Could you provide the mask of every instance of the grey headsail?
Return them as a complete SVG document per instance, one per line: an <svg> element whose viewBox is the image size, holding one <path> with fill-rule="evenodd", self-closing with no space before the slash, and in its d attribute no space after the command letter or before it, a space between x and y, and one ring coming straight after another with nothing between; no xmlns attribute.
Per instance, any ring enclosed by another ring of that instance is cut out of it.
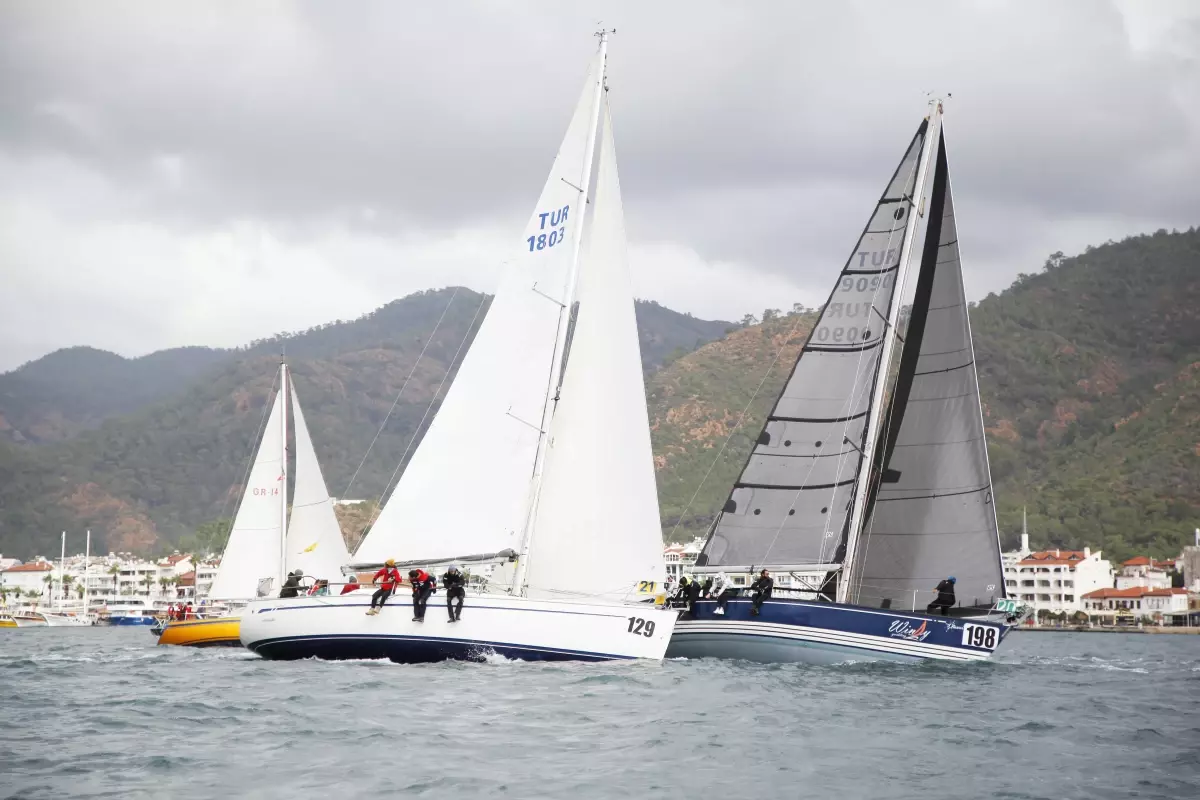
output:
<svg viewBox="0 0 1200 800"><path fill-rule="evenodd" d="M849 259L764 426L748 460L708 538L697 564L710 566L799 565L831 563L843 539L862 456L864 430L869 413L885 326L891 304L921 154L928 121L922 123L886 188Z"/></svg>
<svg viewBox="0 0 1200 800"><path fill-rule="evenodd" d="M879 450L881 465L872 510L860 537L850 570L852 598L862 605L911 608L915 600L921 611L939 580L956 576L956 596L961 605L989 604L1005 594L980 399L964 290L944 138L939 142L924 249L896 383Z"/></svg>

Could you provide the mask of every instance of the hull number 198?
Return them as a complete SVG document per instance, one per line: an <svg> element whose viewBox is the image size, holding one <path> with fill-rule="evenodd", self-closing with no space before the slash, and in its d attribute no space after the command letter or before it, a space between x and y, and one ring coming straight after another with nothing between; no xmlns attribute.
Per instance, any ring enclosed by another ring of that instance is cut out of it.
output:
<svg viewBox="0 0 1200 800"><path fill-rule="evenodd" d="M993 626L976 625L967 623L964 627L962 645L990 650L994 650L997 645L998 630Z"/></svg>
<svg viewBox="0 0 1200 800"><path fill-rule="evenodd" d="M630 617L628 620L628 627L627 632L637 635L642 635L648 638L653 636L655 628L655 623L651 620L647 620L636 617Z"/></svg>

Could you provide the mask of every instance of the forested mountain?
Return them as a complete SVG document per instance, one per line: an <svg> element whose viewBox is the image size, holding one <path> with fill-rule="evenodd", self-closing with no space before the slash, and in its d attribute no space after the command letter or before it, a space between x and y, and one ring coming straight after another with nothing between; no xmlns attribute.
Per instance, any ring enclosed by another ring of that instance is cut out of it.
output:
<svg viewBox="0 0 1200 800"><path fill-rule="evenodd" d="M1110 557L1175 555L1200 521L1200 231L1142 236L1091 248L1076 257L1051 256L1042 270L972 307L972 320L1001 528L1007 547L1019 535L1021 507L1028 506L1030 534L1036 546L1103 547ZM110 548L162 549L203 522L231 514L246 458L277 375L278 352L285 349L332 494L376 499L400 462L485 297L461 289L353 487L348 483L453 292L445 289L406 298L352 323L338 323L234 351L164 351L195 362L149 405L112 417L138 400L124 396L106 411L48 392L43 407L61 415L64 434L39 438L9 422L8 441L0 437L0 551L25 556L50 549L58 530L91 527ZM812 312L764 313L766 321L744 327L700 321L653 304L637 304L665 534L681 540L703 530L721 504L812 323ZM0 392L0 411L9 419L20 418ZM36 361L0 381L34 370L47 366ZM37 417L37 403L20 412ZM748 420L735 431L744 409Z"/></svg>
<svg viewBox="0 0 1200 800"><path fill-rule="evenodd" d="M340 321L299 333L255 342L239 350L180 349L131 360L85 347L60 351L0 377L0 414L7 423L0 435L0 552L31 554L49 549L59 530L91 528L109 549L153 550L175 540L201 522L232 513L241 477L267 401L277 384L280 353L285 353L332 493L377 498L405 454L453 360L486 313L488 297L464 288L414 294L351 322ZM731 323L700 320L650 302L636 303L645 370L655 372L668 354L687 352L727 331ZM412 377L353 486L349 482L411 371Z"/></svg>
<svg viewBox="0 0 1200 800"><path fill-rule="evenodd" d="M1101 547L1118 560L1139 553L1176 556L1200 520L1200 231L1195 229L1182 233L1159 232L1093 248L1073 258L1053 253L1038 275L1022 275L1012 287L973 306L971 315L1001 530L1006 546L1014 546L1020 532L1022 507L1028 507L1031 538L1038 546ZM722 503L812 321L807 315L797 315L741 330L685 356L651 379L648 387L665 531L670 534L683 514L676 539L704 529ZM748 401L780 348L783 368L770 371L754 404ZM747 426L721 447L749 402ZM711 466L712 473L695 499L696 488Z"/></svg>

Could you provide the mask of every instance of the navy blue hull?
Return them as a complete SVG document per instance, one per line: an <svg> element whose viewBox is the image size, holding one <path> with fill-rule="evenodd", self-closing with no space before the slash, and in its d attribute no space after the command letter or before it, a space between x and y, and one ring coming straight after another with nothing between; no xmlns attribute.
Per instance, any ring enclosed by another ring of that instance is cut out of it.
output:
<svg viewBox="0 0 1200 800"><path fill-rule="evenodd" d="M684 615L677 624L665 657L716 657L768 662L792 662L826 664L863 660L915 661L932 659L965 661L987 659L1007 634L1007 627L996 622L869 608L849 605L785 599L767 601L757 616L751 614L752 605L749 599L733 599L728 602L725 615L716 615L716 601L702 601L696 604L695 620Z"/></svg>
<svg viewBox="0 0 1200 800"><path fill-rule="evenodd" d="M124 617L110 618L107 624L117 626L152 626L156 624L155 618L144 616L131 616L129 617Z"/></svg>
<svg viewBox="0 0 1200 800"><path fill-rule="evenodd" d="M531 661L596 661L613 660L613 656L576 651L527 648L496 643L484 645L478 642L440 638L423 639L418 637L377 635L373 636L318 636L269 639L256 642L249 648L264 658L272 660L294 660L308 658L334 660L385 659L405 664L432 663L450 660L471 661L483 661L493 654L512 659Z"/></svg>

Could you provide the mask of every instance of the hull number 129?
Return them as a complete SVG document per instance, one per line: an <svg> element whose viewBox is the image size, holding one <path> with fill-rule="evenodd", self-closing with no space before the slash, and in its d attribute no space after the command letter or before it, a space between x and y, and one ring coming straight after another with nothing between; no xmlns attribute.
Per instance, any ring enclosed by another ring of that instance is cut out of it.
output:
<svg viewBox="0 0 1200 800"><path fill-rule="evenodd" d="M652 637L655 629L655 625L654 621L635 617L628 617L628 627L627 632L637 635L642 635L648 638Z"/></svg>

